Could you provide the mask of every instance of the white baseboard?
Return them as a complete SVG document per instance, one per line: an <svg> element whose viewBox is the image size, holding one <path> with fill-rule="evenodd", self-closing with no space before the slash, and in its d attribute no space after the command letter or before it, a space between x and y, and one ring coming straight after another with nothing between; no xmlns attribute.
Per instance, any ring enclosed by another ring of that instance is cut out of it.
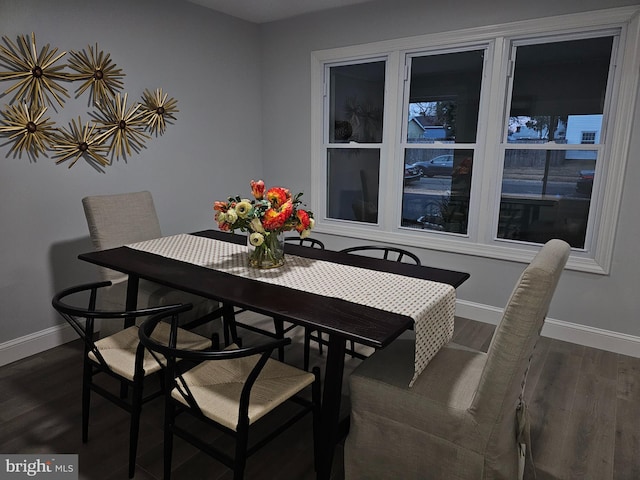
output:
<svg viewBox="0 0 640 480"><path fill-rule="evenodd" d="M610 331L549 318L546 319L542 334L547 337L634 357L640 357L640 337ZM74 330L66 324L56 326L0 344L0 367L63 344L78 338ZM502 309L472 302L457 300L456 315L462 317L486 323L497 325L502 317Z"/></svg>
<svg viewBox="0 0 640 480"><path fill-rule="evenodd" d="M0 344L0 366L6 365L13 362L42 352L49 349L79 338L75 331L67 324L62 324L37 332Z"/></svg>
<svg viewBox="0 0 640 480"><path fill-rule="evenodd" d="M551 318L547 318L541 334L550 338L635 357L640 357L640 337L630 335L582 325ZM496 325L500 322L503 310L498 308L466 301L458 300L456 306L456 315L461 317Z"/></svg>

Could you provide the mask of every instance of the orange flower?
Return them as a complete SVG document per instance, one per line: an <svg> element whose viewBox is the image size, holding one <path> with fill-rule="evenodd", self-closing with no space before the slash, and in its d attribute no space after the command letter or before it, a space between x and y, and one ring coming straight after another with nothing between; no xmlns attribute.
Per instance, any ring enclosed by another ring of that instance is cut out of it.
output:
<svg viewBox="0 0 640 480"><path fill-rule="evenodd" d="M226 212L227 208L227 203L225 202L219 201L215 201L214 204L214 210L217 211L222 212Z"/></svg>
<svg viewBox="0 0 640 480"><path fill-rule="evenodd" d="M265 189L265 185L263 181L261 180L257 182L256 183L253 179L250 183L252 193L257 200L261 200L263 198Z"/></svg>
<svg viewBox="0 0 640 480"><path fill-rule="evenodd" d="M308 214L305 210L299 209L296 214L298 220L298 224L295 229L300 233L305 230L309 229L310 222L310 218Z"/></svg>
<svg viewBox="0 0 640 480"><path fill-rule="evenodd" d="M291 200L291 194L289 190L285 188L281 187L271 187L267 192L266 196L267 200L271 203L271 207L277 209L281 207L286 202Z"/></svg>
<svg viewBox="0 0 640 480"><path fill-rule="evenodd" d="M279 208L270 208L266 210L262 219L262 223L265 230L270 231L281 229L293 213L293 204L291 201L287 201Z"/></svg>

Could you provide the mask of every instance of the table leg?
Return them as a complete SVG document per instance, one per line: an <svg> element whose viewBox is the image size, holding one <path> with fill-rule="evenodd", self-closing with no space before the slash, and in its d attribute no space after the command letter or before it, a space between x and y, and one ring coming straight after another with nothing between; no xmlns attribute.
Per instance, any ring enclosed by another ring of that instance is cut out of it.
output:
<svg viewBox="0 0 640 480"><path fill-rule="evenodd" d="M137 309L137 302L139 282L139 276L130 274L127 283L127 294L125 302L125 309L128 311L133 311ZM123 380L120 385L120 398L126 398L128 395L128 384ZM124 328L129 328L135 324L135 317L130 317L124 319Z"/></svg>
<svg viewBox="0 0 640 480"><path fill-rule="evenodd" d="M346 340L342 337L335 335L329 335L329 340L323 388L320 429L318 440L320 444L319 452L319 468L317 474L317 480L330 480L335 448L339 435L339 418L342 390L342 385L344 369L344 361Z"/></svg>
<svg viewBox="0 0 640 480"><path fill-rule="evenodd" d="M125 307L127 311L132 311L137 309L137 302L139 283L139 277L135 275L130 274L128 278L127 285L127 291L126 302ZM126 318L125 321L125 328L127 328L134 325L135 322L135 318Z"/></svg>
<svg viewBox="0 0 640 480"><path fill-rule="evenodd" d="M223 303L222 310L223 308L223 330L225 347L230 345L232 343L236 343L241 346L238 338L236 325L235 321L235 317L234 308L232 304Z"/></svg>

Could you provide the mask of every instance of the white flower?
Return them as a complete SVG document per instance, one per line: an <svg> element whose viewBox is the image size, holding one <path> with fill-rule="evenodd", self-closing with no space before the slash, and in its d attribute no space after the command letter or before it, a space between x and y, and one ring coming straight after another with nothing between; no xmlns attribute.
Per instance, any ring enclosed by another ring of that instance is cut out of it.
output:
<svg viewBox="0 0 640 480"><path fill-rule="evenodd" d="M252 204L248 201L244 200L236 204L235 209L236 212L238 216L242 219L246 219L249 215L252 209Z"/></svg>
<svg viewBox="0 0 640 480"><path fill-rule="evenodd" d="M311 233L311 231L310 229L306 229L301 232L300 233L300 238L304 239L305 238L309 237Z"/></svg>
<svg viewBox="0 0 640 480"><path fill-rule="evenodd" d="M234 224L238 219L238 215L235 209L231 208L226 212L226 216L225 218L227 223Z"/></svg>
<svg viewBox="0 0 640 480"><path fill-rule="evenodd" d="M266 232L265 231L259 218L253 218L250 223L250 228L255 232L262 233Z"/></svg>
<svg viewBox="0 0 640 480"><path fill-rule="evenodd" d="M309 218L309 230L313 229L315 225L315 221L314 218Z"/></svg>
<svg viewBox="0 0 640 480"><path fill-rule="evenodd" d="M261 246L264 242L264 237L261 233L255 232L254 232L250 234L249 239L250 243L255 247L257 247Z"/></svg>

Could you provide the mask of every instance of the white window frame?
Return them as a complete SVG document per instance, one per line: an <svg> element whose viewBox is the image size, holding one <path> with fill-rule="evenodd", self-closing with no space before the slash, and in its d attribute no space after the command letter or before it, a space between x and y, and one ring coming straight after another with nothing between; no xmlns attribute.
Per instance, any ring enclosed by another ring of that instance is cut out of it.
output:
<svg viewBox="0 0 640 480"><path fill-rule="evenodd" d="M619 31L619 52L614 60L615 70L609 100L612 106L607 123L606 144L601 158L606 158L607 168L601 170L593 192L587 243L584 249L573 249L566 268L600 274L609 274L622 192L625 168L628 157L640 66L640 8L633 6L504 24L312 52L311 57L311 132L312 184L323 186L313 189L311 197L312 210L316 213L316 231L325 233L431 249L528 263L539 249L539 245L522 242L506 242L495 239L495 224L499 202L505 127L502 123L507 120L506 81L512 42L523 39L547 36L581 35L609 29ZM407 110L402 87L406 74L404 66L406 54L467 47L472 48L487 45L487 49L476 151L468 232L466 236L424 230L410 231L399 227L398 210L401 206L401 193L397 187L402 184L402 169L401 144ZM358 62L367 58L378 59L387 58L387 67L383 140L381 150L379 217L377 225L326 219L326 152L324 120L325 95L324 64L353 61Z"/></svg>

